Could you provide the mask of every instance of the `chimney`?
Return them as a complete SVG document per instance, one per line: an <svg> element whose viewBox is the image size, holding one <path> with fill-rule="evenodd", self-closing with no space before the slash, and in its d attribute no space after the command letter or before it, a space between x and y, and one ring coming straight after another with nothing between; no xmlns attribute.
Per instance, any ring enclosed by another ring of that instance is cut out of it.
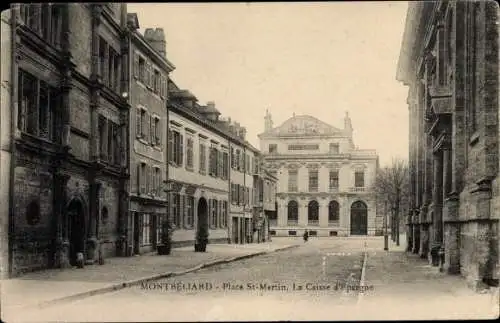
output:
<svg viewBox="0 0 500 323"><path fill-rule="evenodd" d="M247 131L245 127L241 127L240 130L240 138L243 140L245 140L246 134Z"/></svg>
<svg viewBox="0 0 500 323"><path fill-rule="evenodd" d="M166 45L165 36L163 28L157 28L155 29L151 28L147 28L145 31L144 37L147 42L153 47L153 49L157 51L161 56L166 57Z"/></svg>
<svg viewBox="0 0 500 323"><path fill-rule="evenodd" d="M265 130L263 131L267 132L271 131L271 130L273 126L272 117L268 110L266 108L266 115L264 119L265 119Z"/></svg>
<svg viewBox="0 0 500 323"><path fill-rule="evenodd" d="M350 135L352 135L353 130L351 120L347 111L345 112L344 123L344 131Z"/></svg>

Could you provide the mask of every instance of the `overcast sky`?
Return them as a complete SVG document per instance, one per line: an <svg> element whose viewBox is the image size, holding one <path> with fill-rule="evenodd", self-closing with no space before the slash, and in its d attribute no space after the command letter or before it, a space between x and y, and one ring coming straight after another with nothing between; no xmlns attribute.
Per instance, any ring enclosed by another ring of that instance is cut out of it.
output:
<svg viewBox="0 0 500 323"><path fill-rule="evenodd" d="M395 80L396 68L401 43L407 4L402 2L241 3L172 3L128 4L128 11L137 13L141 29L160 27L165 29L167 44L167 57L177 67L171 76L180 87L192 91L202 104L213 100L223 117L230 117L247 128L247 138L254 146L259 147L258 134L263 132L265 110L269 109L276 127L295 114L308 114L337 127L343 127L344 112L349 110L354 130L354 142L361 149L377 149L382 166L390 162L392 157L408 158L408 109L406 104L407 88Z"/></svg>

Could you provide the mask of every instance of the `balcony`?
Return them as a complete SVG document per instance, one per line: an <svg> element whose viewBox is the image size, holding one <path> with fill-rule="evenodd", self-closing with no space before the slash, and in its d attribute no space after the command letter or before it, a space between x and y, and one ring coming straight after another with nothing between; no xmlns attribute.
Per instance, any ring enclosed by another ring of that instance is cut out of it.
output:
<svg viewBox="0 0 500 323"><path fill-rule="evenodd" d="M319 220L308 220L308 225L311 226L319 226Z"/></svg>
<svg viewBox="0 0 500 323"><path fill-rule="evenodd" d="M287 220L287 225L290 226L297 226L298 224L298 220Z"/></svg>
<svg viewBox="0 0 500 323"><path fill-rule="evenodd" d="M364 187L351 187L350 189L349 187L349 192L354 193L365 192L366 190L366 188Z"/></svg>
<svg viewBox="0 0 500 323"><path fill-rule="evenodd" d="M338 227L339 225L339 221L337 220L329 220L328 222L328 226L331 227Z"/></svg>

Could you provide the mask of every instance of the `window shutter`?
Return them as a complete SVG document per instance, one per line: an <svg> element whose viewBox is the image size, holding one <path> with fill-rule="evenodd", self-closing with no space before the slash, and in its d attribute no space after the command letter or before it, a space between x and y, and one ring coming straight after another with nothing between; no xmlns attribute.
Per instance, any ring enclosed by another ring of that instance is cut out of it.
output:
<svg viewBox="0 0 500 323"><path fill-rule="evenodd" d="M156 144L155 135L155 120L153 116L154 115L150 115L150 141L151 145L152 145Z"/></svg>
<svg viewBox="0 0 500 323"><path fill-rule="evenodd" d="M152 89L153 73L152 66L149 62L148 67L148 83L147 83L150 89L151 87Z"/></svg>
<svg viewBox="0 0 500 323"><path fill-rule="evenodd" d="M163 99L165 96L165 86L166 80L164 75L162 73L160 79L161 80L160 87L160 95Z"/></svg>
<svg viewBox="0 0 500 323"><path fill-rule="evenodd" d="M137 193L140 194L141 192L141 181L140 183L141 177L141 163L138 163L136 168L137 168L136 172L137 172L136 176L137 186Z"/></svg>
<svg viewBox="0 0 500 323"><path fill-rule="evenodd" d="M134 62L133 60L134 77L136 80L139 76L139 55L136 53L134 53L133 58Z"/></svg>
<svg viewBox="0 0 500 323"><path fill-rule="evenodd" d="M158 135L157 139L157 143L161 148L163 140L162 123L162 119L160 118L158 118L157 129L158 127L157 131Z"/></svg>
<svg viewBox="0 0 500 323"><path fill-rule="evenodd" d="M151 117L148 112L147 114L146 112L146 120L145 125L146 123L146 130L145 128L143 132L144 134L144 139L149 142L151 142L150 139L151 121Z"/></svg>
<svg viewBox="0 0 500 323"><path fill-rule="evenodd" d="M181 166L183 165L184 155L184 138L182 134L179 134L179 153L179 160L178 165Z"/></svg>
<svg viewBox="0 0 500 323"><path fill-rule="evenodd" d="M167 149L168 153L168 158L166 159L170 162L175 160L173 160L174 144L173 132L172 130L168 130L168 145Z"/></svg>

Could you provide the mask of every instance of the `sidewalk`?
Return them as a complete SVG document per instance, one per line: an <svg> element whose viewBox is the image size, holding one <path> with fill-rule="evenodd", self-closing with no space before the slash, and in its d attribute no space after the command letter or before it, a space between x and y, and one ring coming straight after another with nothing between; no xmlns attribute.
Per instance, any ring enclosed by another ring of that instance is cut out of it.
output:
<svg viewBox="0 0 500 323"><path fill-rule="evenodd" d="M427 261L420 258L416 255L404 253L405 241L401 240L401 245L397 246L390 240L389 251L368 251L367 263L365 273L365 284L374 288L361 296L359 302L367 318L376 319L402 319L406 320L449 319L481 319L498 317L499 309L499 299L498 288L492 288L481 294L473 291L467 287L465 279L459 276L440 273L438 267L430 266Z"/></svg>
<svg viewBox="0 0 500 323"><path fill-rule="evenodd" d="M165 256L159 256L154 253L131 257L119 257L106 259L104 265L93 265L80 269L74 268L61 270L54 269L28 273L18 278L2 281L0 287L2 308L21 308L25 306L41 306L62 300L75 299L120 289L149 280L182 274L218 264L291 248L299 244L289 241L241 245L227 244L209 244L205 253L194 252L192 246L172 249L171 255Z"/></svg>

